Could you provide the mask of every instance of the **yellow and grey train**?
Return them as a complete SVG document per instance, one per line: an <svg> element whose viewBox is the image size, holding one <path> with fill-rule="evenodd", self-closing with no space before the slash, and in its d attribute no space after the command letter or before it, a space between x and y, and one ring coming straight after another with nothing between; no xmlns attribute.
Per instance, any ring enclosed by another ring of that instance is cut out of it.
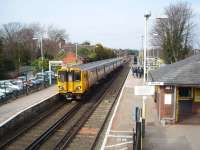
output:
<svg viewBox="0 0 200 150"><path fill-rule="evenodd" d="M97 83L97 82L103 78L104 78L110 73L123 64L123 58L115 58L111 59L108 59L89 63L85 64L76 65L69 67L65 67L58 70L58 71L57 85L59 90L59 94L62 98L63 96L67 99L81 99L84 94L90 89L90 87Z"/></svg>

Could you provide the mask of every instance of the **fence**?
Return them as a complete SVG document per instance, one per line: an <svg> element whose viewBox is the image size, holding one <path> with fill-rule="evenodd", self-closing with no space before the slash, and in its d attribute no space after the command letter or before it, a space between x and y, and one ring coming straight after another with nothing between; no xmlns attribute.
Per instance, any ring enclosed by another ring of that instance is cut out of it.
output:
<svg viewBox="0 0 200 150"><path fill-rule="evenodd" d="M135 130L136 130L133 135L133 150L142 150L142 141L145 135L145 118L142 118L142 109L138 107L136 107L135 110L135 117L136 125Z"/></svg>

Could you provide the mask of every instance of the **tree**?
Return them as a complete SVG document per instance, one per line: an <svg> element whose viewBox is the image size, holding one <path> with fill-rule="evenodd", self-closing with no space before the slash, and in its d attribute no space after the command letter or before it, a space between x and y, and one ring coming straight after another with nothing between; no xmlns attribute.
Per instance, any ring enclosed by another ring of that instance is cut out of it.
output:
<svg viewBox="0 0 200 150"><path fill-rule="evenodd" d="M42 62L42 58L37 58L39 59L35 59L32 63L32 67L33 65L34 72L38 72L42 70L42 66L44 70L48 70L49 64L49 60L45 58Z"/></svg>
<svg viewBox="0 0 200 150"><path fill-rule="evenodd" d="M90 52L91 51L86 48L81 48L79 49L78 50L78 56L80 56L84 58L88 58L88 56Z"/></svg>
<svg viewBox="0 0 200 150"><path fill-rule="evenodd" d="M65 30L66 29L60 29L56 28L51 25L51 26L48 27L47 31L48 39L44 40L44 43L45 55L49 57L49 58L53 58L59 51L64 43L65 40L68 40L68 35Z"/></svg>
<svg viewBox="0 0 200 150"><path fill-rule="evenodd" d="M3 51L3 47L2 40L0 37L0 80L3 79L4 79L5 75L5 71L4 66L5 68L4 63Z"/></svg>
<svg viewBox="0 0 200 150"><path fill-rule="evenodd" d="M188 3L182 2L180 2L176 4L172 4L165 9L165 14L167 17L167 19L159 19L154 26L153 30L153 34L156 35L152 40L152 45L161 47L163 51L163 58L166 64L167 63L173 63L182 59L183 59L188 56L189 51L192 49L192 45L193 35L192 31L194 27L194 25L192 21L193 13L192 9L191 8Z"/></svg>

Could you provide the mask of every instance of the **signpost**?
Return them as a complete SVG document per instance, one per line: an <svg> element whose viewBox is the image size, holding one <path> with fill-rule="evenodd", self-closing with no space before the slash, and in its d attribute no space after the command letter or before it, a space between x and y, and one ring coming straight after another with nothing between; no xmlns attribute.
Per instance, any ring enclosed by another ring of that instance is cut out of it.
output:
<svg viewBox="0 0 200 150"><path fill-rule="evenodd" d="M135 95L139 96L143 96L142 99L142 115L140 119L140 120L142 127L142 137L144 137L145 133L145 120L146 114L145 116L146 112L146 104L147 96L150 96L155 94L155 86L143 85L145 86L135 86L134 90L135 94Z"/></svg>
<svg viewBox="0 0 200 150"><path fill-rule="evenodd" d="M149 96L154 95L155 91L155 87L154 86L150 86L147 85L143 86L135 86L135 95L140 96Z"/></svg>

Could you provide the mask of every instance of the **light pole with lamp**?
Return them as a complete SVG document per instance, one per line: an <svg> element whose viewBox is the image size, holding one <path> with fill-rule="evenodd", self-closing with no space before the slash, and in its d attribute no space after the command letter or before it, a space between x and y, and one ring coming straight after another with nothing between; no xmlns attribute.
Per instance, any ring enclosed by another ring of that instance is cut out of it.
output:
<svg viewBox="0 0 200 150"><path fill-rule="evenodd" d="M146 63L147 58L146 60L147 46L147 32L148 34L147 26L147 22L151 15L151 13L150 12L146 12L144 16L145 18L145 28L144 43L144 82L146 82L146 73L147 75L146 65L147 61Z"/></svg>
<svg viewBox="0 0 200 150"><path fill-rule="evenodd" d="M77 55L78 51L77 53L78 49L78 43L75 43L76 49L76 65L77 63L77 58L78 56L77 57L78 53Z"/></svg>
<svg viewBox="0 0 200 150"><path fill-rule="evenodd" d="M42 41L42 36L38 37L34 37L31 39L36 40L40 40L40 45L41 43L40 47L41 45L41 51L42 65L42 71L43 81L44 83L44 69L43 65L44 61L43 46Z"/></svg>

